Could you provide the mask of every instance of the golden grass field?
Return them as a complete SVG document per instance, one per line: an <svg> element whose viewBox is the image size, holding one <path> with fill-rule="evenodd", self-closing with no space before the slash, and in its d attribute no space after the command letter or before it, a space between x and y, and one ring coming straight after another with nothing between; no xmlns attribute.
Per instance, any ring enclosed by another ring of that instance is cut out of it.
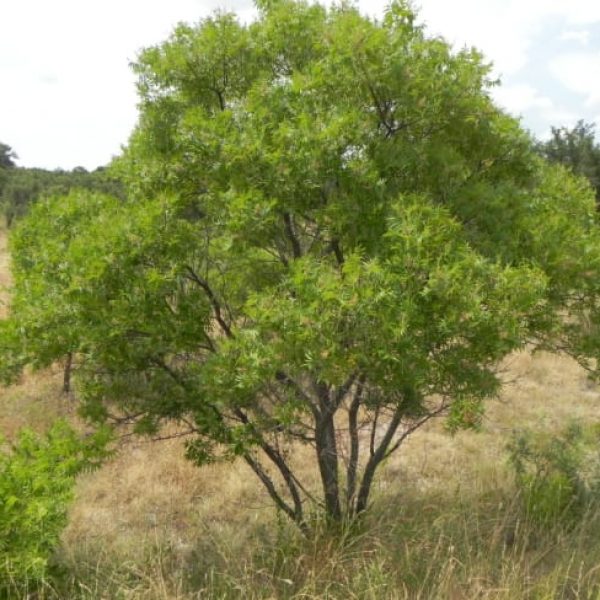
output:
<svg viewBox="0 0 600 600"><path fill-rule="evenodd" d="M572 418L600 422L600 390L572 360L550 355L521 353L511 356L502 367L506 385L499 400L490 401L481 432L461 432L451 437L438 421L415 433L379 474L367 525L359 532L333 535L325 532L309 542L299 537L291 526L277 518L266 494L243 463L213 465L199 468L184 460L181 440L157 442L129 438L121 444L118 455L99 470L80 477L57 560L67 573L63 587L48 591L48 597L170 599L207 598L503 598L600 598L600 513L590 511L575 528L540 530L523 521L506 457L505 445L512 430L523 427L557 431ZM20 384L0 390L0 431L9 438L24 424L42 431L57 415L75 416L75 399L61 394L62 372L57 368L25 376ZM0 283L9 285L4 235L0 247ZM311 458L299 451L299 468L308 471Z"/></svg>

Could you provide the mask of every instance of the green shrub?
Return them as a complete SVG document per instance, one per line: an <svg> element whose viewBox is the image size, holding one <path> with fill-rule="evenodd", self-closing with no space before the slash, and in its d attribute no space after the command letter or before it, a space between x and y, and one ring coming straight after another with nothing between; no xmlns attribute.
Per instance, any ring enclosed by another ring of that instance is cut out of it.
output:
<svg viewBox="0 0 600 600"><path fill-rule="evenodd" d="M515 434L508 446L510 460L515 471L516 482L523 499L528 517L541 524L548 524L558 522L569 523L578 518L589 504L600 500L600 427L583 425L573 422L556 435L540 432L523 431Z"/></svg>
<svg viewBox="0 0 600 600"><path fill-rule="evenodd" d="M39 436L30 430L22 430L13 444L2 444L0 454L0 597L12 597L38 587L46 577L50 558L58 542L60 534L66 524L68 504L72 498L75 476L84 469L94 468L107 454L106 446L109 439L108 430L102 430L83 439L64 421L57 421L44 436Z"/></svg>

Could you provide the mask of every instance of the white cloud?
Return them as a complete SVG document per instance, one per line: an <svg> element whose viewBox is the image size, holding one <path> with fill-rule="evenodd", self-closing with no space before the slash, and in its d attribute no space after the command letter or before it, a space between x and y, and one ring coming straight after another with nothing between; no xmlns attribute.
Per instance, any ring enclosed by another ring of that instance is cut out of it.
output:
<svg viewBox="0 0 600 600"><path fill-rule="evenodd" d="M561 34L559 39L562 41L573 41L578 42L582 45L585 46L589 45L591 35L589 30L568 30L570 31L565 31Z"/></svg>
<svg viewBox="0 0 600 600"><path fill-rule="evenodd" d="M546 138L550 131L550 126L562 126L573 127L582 116L567 108L559 105L552 99L542 94L530 84L520 83L518 84L501 86L493 89L493 97L497 104L513 115L522 118L526 114L530 119L534 116L539 123L545 123L546 131L540 129L537 133Z"/></svg>
<svg viewBox="0 0 600 600"><path fill-rule="evenodd" d="M0 0L0 78L3 92L0 96L0 140L13 146L22 156L21 164L69 168L80 163L89 168L108 161L127 139L136 119L134 79L128 65L141 47L157 43L166 38L178 21L196 22L220 6L236 11L246 21L255 12L250 0L110 0L84 2L80 0ZM477 46L495 66L495 73L510 85L508 90L496 92L512 112L536 111L536 115L566 115L565 100L556 101L551 82L540 92L524 87L523 74L532 72L533 49L538 56L544 51L544 27L552 20L563 25L566 38L584 42L586 30L600 21L600 0L414 0L422 6L420 19L428 24L428 33L442 35L457 46ZM599 71L596 59L584 61L564 57L553 66L555 75L567 88L583 96L595 108L600 94L594 80ZM390 0L358 0L361 10L380 15ZM600 51L597 40L591 34L586 49ZM546 104L550 96L555 104L551 107Z"/></svg>
<svg viewBox="0 0 600 600"><path fill-rule="evenodd" d="M492 60L497 74L505 75L517 72L527 63L527 53L537 28L535 20L524 18L515 18L515 9L513 0L489 0L485 2L478 0L464 0L460 2L449 2L445 0L421 0L420 15L431 33L441 34L458 47L467 46L474 46L483 51L488 60Z"/></svg>
<svg viewBox="0 0 600 600"><path fill-rule="evenodd" d="M561 0L555 3L559 5L559 14L564 17L568 24L582 25L591 24L600 22L600 4L594 0Z"/></svg>
<svg viewBox="0 0 600 600"><path fill-rule="evenodd" d="M550 110L555 107L551 99L542 95L532 86L528 84L517 84L515 85L507 85L495 88L493 91L493 95L496 101L504 108L508 111L514 114L519 114L523 111L530 109L537 109Z"/></svg>
<svg viewBox="0 0 600 600"><path fill-rule="evenodd" d="M129 67L141 48L164 40L179 21L196 22L219 7L236 10L244 20L254 11L251 0L104 0L100 2L83 2L79 0L21 0L14 2L0 1L0 80L3 84L0 99L0 141L10 144L21 156L20 164L48 168L82 166L93 168L109 161L127 139L136 119L135 79Z"/></svg>
<svg viewBox="0 0 600 600"><path fill-rule="evenodd" d="M529 61L529 51L535 39L543 30L544 24L551 19L559 19L572 26L580 26L600 23L600 2L589 0L460 0L417 0L422 18L433 32L442 34L457 45L475 46L482 50L489 59L493 60L496 72L504 76L516 74ZM584 43L590 33L570 31L569 35L577 34L579 40Z"/></svg>
<svg viewBox="0 0 600 600"><path fill-rule="evenodd" d="M589 108L600 104L600 78L598 75L600 72L600 52L577 52L573 53L567 53L559 56L550 61L549 67L551 72L557 80L568 89L585 97L585 105Z"/></svg>
<svg viewBox="0 0 600 600"><path fill-rule="evenodd" d="M582 115L564 107L554 107L549 110L543 111L541 115L544 121L552 126L565 127L573 127L581 119Z"/></svg>

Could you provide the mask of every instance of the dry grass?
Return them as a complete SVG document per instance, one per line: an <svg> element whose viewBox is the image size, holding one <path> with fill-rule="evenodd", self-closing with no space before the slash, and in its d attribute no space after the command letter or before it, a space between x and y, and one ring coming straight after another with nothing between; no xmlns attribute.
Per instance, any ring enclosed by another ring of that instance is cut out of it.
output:
<svg viewBox="0 0 600 600"><path fill-rule="evenodd" d="M74 399L61 393L62 377L60 370L54 368L24 376L21 382L7 388L0 388L0 432L9 439L14 438L16 432L23 427L28 427L38 431L45 431L57 417L72 416L75 412Z"/></svg>
<svg viewBox="0 0 600 600"><path fill-rule="evenodd" d="M521 353L509 357L503 368L507 383L500 399L489 403L482 432L462 432L451 438L439 422L430 424L410 438L400 453L381 470L374 493L375 504L364 529L335 535L323 534L310 541L302 540L290 526L277 520L269 499L243 463L219 464L198 468L184 460L181 440L152 443L140 439L124 443L118 456L98 471L81 477L58 559L68 573L57 596L72 598L376 598L600 598L600 514L589 513L574 530L542 531L523 521L506 464L505 446L509 432L523 426L556 430L572 418L598 421L600 393L573 360L549 355ZM0 391L0 430L9 437L24 424L42 430L58 415L73 415L73 402L61 393L61 371L57 369L26 376L20 384ZM0 235L0 283L8 283L5 238ZM309 474L310 456L299 450L296 459L305 476Z"/></svg>
<svg viewBox="0 0 600 600"><path fill-rule="evenodd" d="M4 229L0 227L0 318L5 317L7 313L7 305L9 298L9 291L11 283L10 263L10 259L7 247L8 243L8 238Z"/></svg>
<svg viewBox="0 0 600 600"><path fill-rule="evenodd" d="M490 402L482 431L448 435L439 421L413 435L402 452L384 467L378 480L369 529L341 540L322 536L313 545L299 540L288 526L274 521L270 502L247 468L240 463L209 466L199 469L182 459L183 447L179 441L128 443L117 458L98 472L81 478L63 546L63 560L79 573L80 580L96 582L92 598L118 589L127 598L257 597L338 598L596 598L600 592L600 548L589 535L600 532L600 515L592 513L577 531L544 533L521 521L506 463L505 443L511 430L525 426L557 430L572 417L597 421L599 394L575 362L546 354L533 356L524 353L511 357L506 366L507 385L501 399ZM191 589L204 589L204 595L191 593Z"/></svg>

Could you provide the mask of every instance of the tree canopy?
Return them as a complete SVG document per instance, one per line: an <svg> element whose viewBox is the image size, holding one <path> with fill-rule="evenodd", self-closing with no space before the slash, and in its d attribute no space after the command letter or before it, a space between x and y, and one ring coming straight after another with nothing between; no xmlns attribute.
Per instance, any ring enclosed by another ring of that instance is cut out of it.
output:
<svg viewBox="0 0 600 600"><path fill-rule="evenodd" d="M0 168L11 168L16 166L13 159L18 158L11 147L4 143L0 142Z"/></svg>
<svg viewBox="0 0 600 600"><path fill-rule="evenodd" d="M283 0L259 3L259 19L245 26L227 12L175 30L167 41L142 52L134 67L139 78L140 120L117 167L130 195L124 203L100 194L75 193L38 202L13 233L11 244L15 282L11 318L3 323L4 375L12 378L25 363L41 366L74 352L83 411L90 419L134 422L138 432L154 432L166 420L177 420L189 434L188 456L199 463L239 456L246 461L280 509L302 527L307 527L306 503L311 499L333 520L356 515L367 507L376 470L407 436L434 416L448 415L450 427L477 426L485 399L494 396L502 384L496 364L511 351L531 346L568 352L592 369L597 350L600 250L594 194L588 183L542 160L517 122L492 104L489 67L475 50L453 51L441 38L428 38L405 1L393 1L382 22L371 20L345 4L335 7ZM312 448L320 493L298 478L291 449L295 443Z"/></svg>
<svg viewBox="0 0 600 600"><path fill-rule="evenodd" d="M76 167L72 171L60 170L50 171L43 169L18 167L7 170L4 185L0 185L0 209L4 214L8 228L17 219L25 215L33 203L43 196L67 195L71 189L85 189L108 193L120 197L124 196L122 187L116 178L112 177L105 168L99 168L90 173L82 167Z"/></svg>
<svg viewBox="0 0 600 600"><path fill-rule="evenodd" d="M0 143L0 194L1 194L9 175L9 170L16 166L13 160L16 156L12 150L11 147L1 142Z"/></svg>
<svg viewBox="0 0 600 600"><path fill-rule="evenodd" d="M568 167L576 174L586 177L592 185L595 191L597 201L600 201L600 148L595 139L595 125L581 120L573 128L563 127L553 127L550 139L538 144L538 149L542 155L550 161L560 163Z"/></svg>

